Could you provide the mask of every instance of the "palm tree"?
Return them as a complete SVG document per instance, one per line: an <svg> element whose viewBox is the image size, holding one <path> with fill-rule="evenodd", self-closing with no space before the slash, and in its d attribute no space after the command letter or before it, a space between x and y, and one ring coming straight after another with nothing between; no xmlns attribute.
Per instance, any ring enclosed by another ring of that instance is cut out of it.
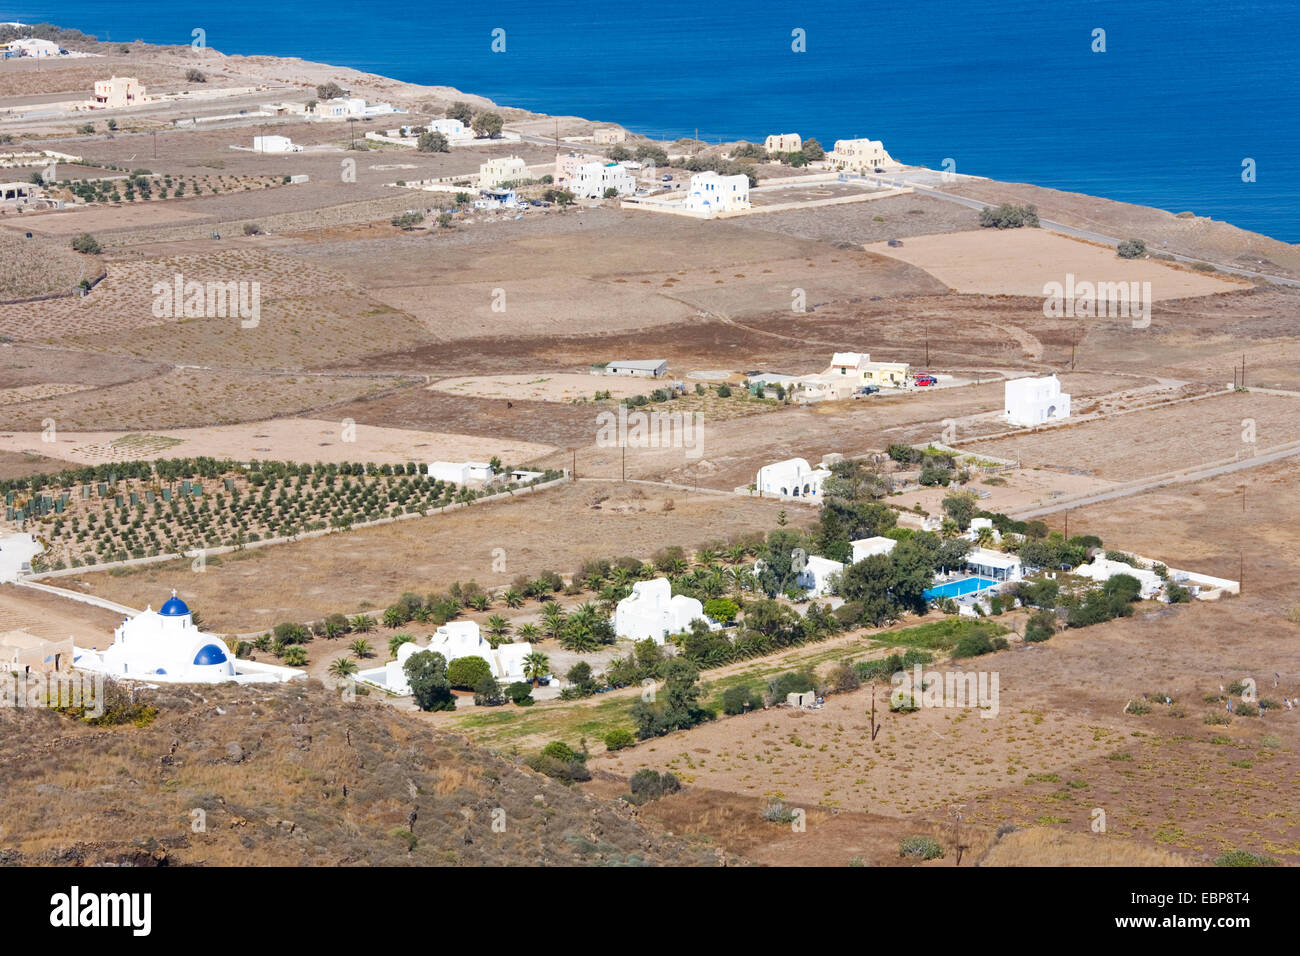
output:
<svg viewBox="0 0 1300 956"><path fill-rule="evenodd" d="M560 639L562 646L571 651L586 652L595 650L599 645L599 639L595 633L597 624L601 617L599 609L591 602L585 602L570 614L564 626Z"/></svg>
<svg viewBox="0 0 1300 956"><path fill-rule="evenodd" d="M536 686L539 679L549 673L549 660L546 654L535 651L525 656L523 662L525 675Z"/></svg>
<svg viewBox="0 0 1300 956"><path fill-rule="evenodd" d="M508 642L507 638L512 628L511 624L506 618L499 614L493 614L486 622L487 629L490 636L493 648L500 643Z"/></svg>
<svg viewBox="0 0 1300 956"><path fill-rule="evenodd" d="M524 602L524 597L518 589L512 586L508 588L504 591L502 596L505 603L509 608L519 608Z"/></svg>
<svg viewBox="0 0 1300 956"><path fill-rule="evenodd" d="M485 594L476 594L470 599L469 603L472 608L477 611L486 611L490 606L490 598Z"/></svg>
<svg viewBox="0 0 1300 956"><path fill-rule="evenodd" d="M348 658L338 658L331 663L328 670L331 676L340 679L344 679L355 675L359 669L356 662Z"/></svg>
<svg viewBox="0 0 1300 956"><path fill-rule="evenodd" d="M743 561L747 554L747 549L742 545L737 544L728 547L725 552L728 561L734 565Z"/></svg>
<svg viewBox="0 0 1300 956"><path fill-rule="evenodd" d="M388 643L389 657L396 658L397 652L401 645L415 640L412 635L405 633L399 633L390 638Z"/></svg>
<svg viewBox="0 0 1300 956"><path fill-rule="evenodd" d="M566 615L562 607L554 601L546 603L542 613L543 621L543 629L546 635L553 638L558 637L564 629Z"/></svg>
<svg viewBox="0 0 1300 956"><path fill-rule="evenodd" d="M351 651L354 656L360 659L364 659L372 656L372 648L369 642L363 638L358 638L349 645Z"/></svg>
<svg viewBox="0 0 1300 956"><path fill-rule="evenodd" d="M990 527L981 527L977 533L977 542L980 547L987 548L991 547L995 542L994 530Z"/></svg>
<svg viewBox="0 0 1300 956"><path fill-rule="evenodd" d="M517 634L524 642L531 643L538 639L541 633L540 629L537 624L530 622L526 622L519 627Z"/></svg>

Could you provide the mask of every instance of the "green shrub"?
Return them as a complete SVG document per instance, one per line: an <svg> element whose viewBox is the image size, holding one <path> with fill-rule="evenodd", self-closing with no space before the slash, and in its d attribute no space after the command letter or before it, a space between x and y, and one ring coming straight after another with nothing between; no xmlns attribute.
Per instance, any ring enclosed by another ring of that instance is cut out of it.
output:
<svg viewBox="0 0 1300 956"><path fill-rule="evenodd" d="M929 860L944 857L943 847L936 840L927 836L917 835L904 838L899 845L899 857L923 860Z"/></svg>
<svg viewBox="0 0 1300 956"><path fill-rule="evenodd" d="M681 791L681 784L677 777L669 772L660 773L652 769L642 767L629 780L630 794L623 799L638 806L666 795Z"/></svg>
<svg viewBox="0 0 1300 956"><path fill-rule="evenodd" d="M635 742L635 737L632 732L624 728L616 728L605 735L603 741L608 751L616 751L632 746Z"/></svg>
<svg viewBox="0 0 1300 956"><path fill-rule="evenodd" d="M1278 865L1278 860L1240 849L1226 852L1215 859L1214 865L1222 867L1269 867Z"/></svg>
<svg viewBox="0 0 1300 956"><path fill-rule="evenodd" d="M447 666L446 677L450 686L457 689L473 690L483 679L492 677L491 667L486 660L475 655L454 659Z"/></svg>
<svg viewBox="0 0 1300 956"><path fill-rule="evenodd" d="M102 251L101 246L95 237L88 233L83 233L78 235L71 240L71 248L78 253L90 255L99 255Z"/></svg>
<svg viewBox="0 0 1300 956"><path fill-rule="evenodd" d="M722 708L725 715L734 716L753 710L761 709L763 705L762 695L755 689L747 685L738 685L727 688L724 692L722 699Z"/></svg>

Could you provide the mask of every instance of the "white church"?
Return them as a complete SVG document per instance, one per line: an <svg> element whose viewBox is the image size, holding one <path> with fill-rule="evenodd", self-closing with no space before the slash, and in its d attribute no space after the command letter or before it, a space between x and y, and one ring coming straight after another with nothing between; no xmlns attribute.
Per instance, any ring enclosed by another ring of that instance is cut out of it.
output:
<svg viewBox="0 0 1300 956"><path fill-rule="evenodd" d="M1055 374L1039 378L1029 377L1009 380L1004 383L1004 419L1008 424L1025 427L1029 427L1070 418L1070 394L1061 392L1061 385Z"/></svg>
<svg viewBox="0 0 1300 956"><path fill-rule="evenodd" d="M411 641L399 646L396 659L380 667L358 672L357 679L400 696L406 696L412 693L403 667L411 656L422 651L432 651L442 655L448 664L457 659L469 656L478 656L487 662L494 678L503 683L525 681L525 658L532 653L532 645L527 642L502 644L494 649L488 641L481 636L479 625L473 621L454 621L443 625L431 636L428 646L420 646Z"/></svg>
<svg viewBox="0 0 1300 956"><path fill-rule="evenodd" d="M771 496L819 499L821 493L822 484L832 473L826 468L813 468L804 458L793 458L764 466L758 471L755 486L761 496Z"/></svg>
<svg viewBox="0 0 1300 956"><path fill-rule="evenodd" d="M633 583L633 593L617 603L613 623L617 637L638 641L649 638L662 645L669 635L679 633L688 629L693 620L706 619L701 601L682 595L673 596L668 578L657 578L652 580Z"/></svg>
<svg viewBox="0 0 1300 956"><path fill-rule="evenodd" d="M171 597L156 612L151 607L122 622L114 632L113 643L103 651L73 647L73 667L116 678L163 683L277 683L305 676L300 669L236 659L220 637L202 631L194 624L191 611L173 589Z"/></svg>

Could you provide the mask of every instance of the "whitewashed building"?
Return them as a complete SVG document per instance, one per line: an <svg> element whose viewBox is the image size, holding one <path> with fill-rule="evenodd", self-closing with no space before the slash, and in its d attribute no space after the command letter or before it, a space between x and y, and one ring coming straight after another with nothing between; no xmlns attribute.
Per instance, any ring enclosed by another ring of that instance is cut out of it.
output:
<svg viewBox="0 0 1300 956"><path fill-rule="evenodd" d="M73 648L73 664L76 668L101 673L115 678L165 683L276 683L304 677L305 671L289 667L238 660L219 637L202 631L195 625L189 609L173 590L171 597L155 612L151 607L125 620L115 629L113 643L104 651Z"/></svg>
<svg viewBox="0 0 1300 956"><path fill-rule="evenodd" d="M1099 582L1103 582L1118 575L1125 574L1136 578L1140 585L1140 596L1144 599L1154 598L1164 587L1166 583L1152 570L1134 567L1124 562L1108 559L1100 554L1096 554L1091 563L1079 566L1074 573L1079 576Z"/></svg>
<svg viewBox="0 0 1300 956"><path fill-rule="evenodd" d="M755 486L761 495L816 499L820 497L822 484L832 473L826 468L814 468L803 458L793 458L764 466L758 471Z"/></svg>
<svg viewBox="0 0 1300 956"><path fill-rule="evenodd" d="M357 672L357 680L383 689L400 696L411 695L411 690L404 668L407 661L415 654L426 651L439 653L448 664L457 659L472 656L480 657L489 665L493 677L502 683L526 680L524 659L532 652L532 645L528 642L505 644L493 649L488 641L482 637L477 623L472 621L453 621L439 627L426 646L420 646L412 641L400 645L395 659L380 667Z"/></svg>
<svg viewBox="0 0 1300 956"><path fill-rule="evenodd" d="M466 126L461 120L449 117L430 120L425 127L428 131L440 133L447 139L449 144L459 144L472 142L475 137L472 129Z"/></svg>
<svg viewBox="0 0 1300 956"><path fill-rule="evenodd" d="M748 176L743 174L723 176L712 170L692 175L688 193L683 203L683 209L710 215L750 208Z"/></svg>
<svg viewBox="0 0 1300 956"><path fill-rule="evenodd" d="M1030 427L1068 418L1070 414L1070 395L1061 391L1061 385L1055 374L1039 378L1030 377L1008 380L1004 386L1004 419L1008 424L1025 427Z"/></svg>
<svg viewBox="0 0 1300 956"><path fill-rule="evenodd" d="M13 533L0 536L0 583L15 581L21 574L30 572L31 568L30 563L33 557L43 552L44 548L32 535L24 533Z"/></svg>
<svg viewBox="0 0 1300 956"><path fill-rule="evenodd" d="M253 141L253 151L261 153L279 153L302 152L302 147L293 143L288 136L274 135L266 135L264 136L254 136Z"/></svg>
<svg viewBox="0 0 1300 956"><path fill-rule="evenodd" d="M975 547L966 555L965 562L967 569L978 576L999 581L1017 581L1023 577L1022 563L1017 555L984 548Z"/></svg>
<svg viewBox="0 0 1300 956"><path fill-rule="evenodd" d="M831 594L834 577L842 574L845 566L840 562L818 556L808 556L804 567L799 573L797 579L798 585L808 591L810 597L822 597Z"/></svg>
<svg viewBox="0 0 1300 956"><path fill-rule="evenodd" d="M614 189L619 196L633 194L636 189L635 178L619 163L604 163L594 162L579 166L571 180L568 188L579 198L603 198L609 189Z"/></svg>
<svg viewBox="0 0 1300 956"><path fill-rule="evenodd" d="M851 541L853 564L871 556L882 554L890 554L898 544L897 539L882 536L875 536Z"/></svg>
<svg viewBox="0 0 1300 956"><path fill-rule="evenodd" d="M489 462L455 462L437 461L427 465L427 475L431 478L456 485L463 486L471 482L485 482L493 476L494 470Z"/></svg>
<svg viewBox="0 0 1300 956"><path fill-rule="evenodd" d="M652 580L633 583L633 593L617 603L613 623L617 637L635 640L653 639L657 644L664 644L668 636L687 630L693 620L705 618L702 603L696 599L682 595L672 596L670 583L667 578L657 578Z"/></svg>

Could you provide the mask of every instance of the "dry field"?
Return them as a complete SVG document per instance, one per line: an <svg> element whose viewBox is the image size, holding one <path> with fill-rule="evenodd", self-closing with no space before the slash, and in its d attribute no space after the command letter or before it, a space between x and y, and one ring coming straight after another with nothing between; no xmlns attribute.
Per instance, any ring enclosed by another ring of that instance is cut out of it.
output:
<svg viewBox="0 0 1300 956"><path fill-rule="evenodd" d="M20 235L0 231L0 298L4 300L20 299L53 294L66 294L83 280L93 280L104 270L97 257L81 255L72 251L65 242L40 239L27 239Z"/></svg>
<svg viewBox="0 0 1300 956"><path fill-rule="evenodd" d="M1282 795L1294 787L1300 716L1283 709L1263 720L1238 717L1227 727L1206 726L1201 717L1224 706L1202 700L1238 678L1259 674L1262 695L1279 699L1300 692L1300 650L1293 625L1241 601L1140 611L1136 618L1058 635L1046 644L998 653L963 666L999 673L998 715L987 719L973 709L925 709L909 715L893 714L877 703L882 729L873 743L868 730L871 689L829 697L822 711L769 710L713 723L595 759L594 766L623 775L643 766L672 770L689 784L746 798L755 816L772 797L793 806L868 813L904 820L890 828L894 841L926 822L945 821L960 807L968 823L987 831L1006 823L1090 835L1094 808L1105 809L1107 830L1094 838L1112 848L1094 862L1125 863L1128 847L1174 851L1194 863L1239 846L1300 862L1300 815ZM1174 697L1174 707L1154 706L1147 716L1123 714L1126 703L1158 694ZM1233 634L1231 650L1224 654L1224 629ZM1271 688L1274 669L1283 675L1277 690Z"/></svg>
<svg viewBox="0 0 1300 956"><path fill-rule="evenodd" d="M988 202L1035 203L1042 217L1078 228L1107 234L1142 238L1150 248L1236 264L1291 276L1300 276L1300 250L1294 245L1243 230L1228 223L1188 214L1176 214L1154 208L1129 204L1083 194L1059 191L1027 184L968 179L943 188L947 191Z"/></svg>
<svg viewBox="0 0 1300 956"><path fill-rule="evenodd" d="M690 547L705 540L774 528L779 507L771 502L675 492L654 487L577 482L511 501L493 500L457 511L224 556L220 565L210 560L204 573L192 573L189 561L60 579L58 583L141 608L174 586L216 631L247 633L287 620L312 620L330 613L388 606L406 589L423 594L446 589L453 581L474 579L484 586L507 585L516 575L551 569L568 574L583 558L632 554L647 558L666 543L679 542ZM496 548L505 549L506 572L493 571ZM672 510L664 511L664 500L673 501ZM792 527L802 516L791 514Z"/></svg>
<svg viewBox="0 0 1300 956"><path fill-rule="evenodd" d="M59 345L75 339L82 345L93 336L129 332L156 325L176 326L186 320L155 316L155 283L165 283L170 288L179 274L187 281L228 283L233 281L260 282L262 305L273 308L282 301L291 316L296 301L324 295L328 290L335 295L351 291L339 276L272 252L247 247L212 251L205 255L179 256L156 260L110 264L108 277L86 296L0 307L0 332L14 338ZM213 319L241 331L238 315L228 319Z"/></svg>
<svg viewBox="0 0 1300 956"><path fill-rule="evenodd" d="M238 422L259 422L272 416L284 417L311 411L332 402L383 393L401 382L390 378L303 376L184 369L168 372L148 380L114 385L6 406L0 420L8 430L5 447L53 455L54 447L73 451L76 445L64 442L66 431L128 432L219 425ZM40 441L39 433L45 429L48 418L55 422L57 442L50 446ZM28 434L17 438L19 430Z"/></svg>
<svg viewBox="0 0 1300 956"><path fill-rule="evenodd" d="M1116 502L1081 507L1070 512L1071 527L1086 528L1102 537L1107 545L1146 554L1169 564L1235 580L1244 575L1243 594L1267 596L1277 616L1300 603L1295 584L1300 572L1300 544L1293 531L1300 526L1300 482L1293 459L1191 484L1157 489ZM1059 528L1062 515L1049 517L1048 523ZM1300 633L1291 631L1292 642Z"/></svg>
<svg viewBox="0 0 1300 956"><path fill-rule="evenodd" d="M802 288L809 304L861 294L865 287L881 295L941 290L935 282L910 267L850 250L827 249L822 243L789 240L720 223L710 223L711 242L701 245L699 223L600 209L524 218L488 229L456 228L460 236L410 237L382 241L322 243L303 248L300 253L342 273L375 298L416 316L438 341L498 336L517 341L520 328L537 337L630 330L678 323L699 324L701 312L730 315L791 309L793 290ZM597 354L577 364L584 365L611 357ZM654 242L655 256L645 255L648 242Z"/></svg>
<svg viewBox="0 0 1300 956"><path fill-rule="evenodd" d="M1154 259L1121 260L1112 249L1041 229L985 229L910 238L898 249L879 242L866 246L867 251L899 259L924 270L955 291L968 294L1042 296L1046 282L1065 283L1067 272L1075 275L1077 282L1150 282L1153 300L1183 299L1239 290L1248 287L1246 281L1208 276L1187 268L1171 266Z"/></svg>
<svg viewBox="0 0 1300 956"><path fill-rule="evenodd" d="M307 462L361 461L387 465L440 460L489 460L495 455L507 463L527 463L553 452L551 446L437 432L393 429L306 418L280 418L237 425L183 429L155 429L145 437L123 432L86 432L56 431L54 442L43 441L40 433L20 432L0 435L0 449L15 453L32 447L51 457L79 464L97 464L110 461L186 457L209 457L239 461L258 459Z"/></svg>
<svg viewBox="0 0 1300 956"><path fill-rule="evenodd" d="M642 378L613 376L600 376L578 373L554 373L538 375L475 376L440 380L428 386L430 390L477 398L548 402L572 402L576 400L592 400L596 391L607 391L615 398L623 398L645 393L650 389L661 387L662 383Z"/></svg>
<svg viewBox="0 0 1300 956"><path fill-rule="evenodd" d="M1019 458L1025 465L1075 470L1116 481L1127 481L1267 450L1272 446L1300 440L1300 397L1249 393L1228 393L1167 407L1133 412L1075 425L1059 426L963 445L963 450L1000 457Z"/></svg>
<svg viewBox="0 0 1300 956"><path fill-rule="evenodd" d="M72 636L76 645L82 647L102 645L121 621L121 614L12 584L0 584L0 632L20 629L51 640L62 640Z"/></svg>

